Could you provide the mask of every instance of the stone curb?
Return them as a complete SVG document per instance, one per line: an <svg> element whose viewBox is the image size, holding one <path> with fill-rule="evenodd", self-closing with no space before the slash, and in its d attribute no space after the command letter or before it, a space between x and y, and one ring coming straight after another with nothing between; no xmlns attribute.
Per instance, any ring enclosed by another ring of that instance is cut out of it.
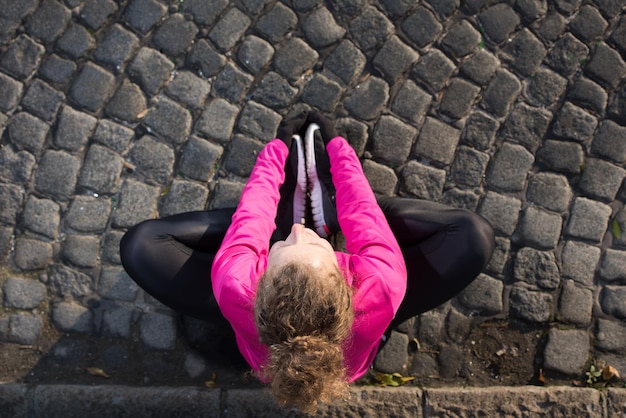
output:
<svg viewBox="0 0 626 418"><path fill-rule="evenodd" d="M299 413L279 409L265 389L205 389L190 387L156 387L144 388L120 386L43 385L29 387L21 384L0 384L0 416L17 418L60 417L167 417L297 417ZM458 416L466 417L485 416L509 416L522 417L539 416L562 417L622 417L626 412L626 390L613 388L603 391L587 388L576 388L563 386L545 387L526 386L517 387L460 388L456 387L422 389L409 387L396 388L352 387L351 400L322 407L315 416L322 417L362 417L366 416L423 417Z"/></svg>

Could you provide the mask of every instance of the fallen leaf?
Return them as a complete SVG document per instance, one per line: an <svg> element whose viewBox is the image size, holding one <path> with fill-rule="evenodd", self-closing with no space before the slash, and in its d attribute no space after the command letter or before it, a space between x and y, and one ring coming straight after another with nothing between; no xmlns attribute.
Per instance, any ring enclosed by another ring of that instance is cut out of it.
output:
<svg viewBox="0 0 626 418"><path fill-rule="evenodd" d="M142 119L146 116L149 111L149 109L146 109L144 110L138 114L137 114L136 118L138 119Z"/></svg>
<svg viewBox="0 0 626 418"><path fill-rule="evenodd" d="M602 371L602 376L603 380L608 381L609 381L614 378L621 380L621 377L619 371L613 367L609 365L607 365Z"/></svg>
<svg viewBox="0 0 626 418"><path fill-rule="evenodd" d="M205 387L210 388L216 388L217 386L217 377L215 373L212 374L212 379L204 382Z"/></svg>
<svg viewBox="0 0 626 418"><path fill-rule="evenodd" d="M110 378L110 377L104 370L100 368L90 367L91 368L87 368L87 371L90 375L99 377Z"/></svg>
<svg viewBox="0 0 626 418"><path fill-rule="evenodd" d="M618 220L617 219L613 219L612 224L612 233L615 238L615 239L619 240L621 237L622 233L621 226Z"/></svg>
<svg viewBox="0 0 626 418"><path fill-rule="evenodd" d="M544 384L545 384L546 380L543 374L543 369L540 368L539 370L538 381L539 383Z"/></svg>

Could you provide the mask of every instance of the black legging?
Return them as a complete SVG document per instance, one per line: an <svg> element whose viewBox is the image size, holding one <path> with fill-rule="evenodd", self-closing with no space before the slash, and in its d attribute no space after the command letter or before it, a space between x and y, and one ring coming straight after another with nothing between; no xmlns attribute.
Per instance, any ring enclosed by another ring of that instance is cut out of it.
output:
<svg viewBox="0 0 626 418"><path fill-rule="evenodd" d="M452 298L474 280L489 260L494 248L493 228L481 217L467 210L453 208L427 201L392 197L379 197L378 201L403 252L408 274L407 291L391 327L435 307ZM224 322L212 292L210 275L213 258L220 246L235 209L219 210L190 212L142 222L128 231L122 239L120 246L122 264L132 279L148 293L164 304L177 311L204 320Z"/></svg>

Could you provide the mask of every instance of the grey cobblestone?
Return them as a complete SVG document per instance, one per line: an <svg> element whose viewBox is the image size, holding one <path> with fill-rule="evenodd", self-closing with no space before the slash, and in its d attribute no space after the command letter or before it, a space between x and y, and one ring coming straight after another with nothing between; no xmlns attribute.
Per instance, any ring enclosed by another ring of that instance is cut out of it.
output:
<svg viewBox="0 0 626 418"><path fill-rule="evenodd" d="M573 73L588 57L589 51L588 47L578 40L570 33L567 33L557 41L547 55L545 62L551 67L561 74L567 76Z"/></svg>
<svg viewBox="0 0 626 418"><path fill-rule="evenodd" d="M201 39L193 44L187 57L187 62L198 74L201 78L211 77L218 73L225 64L226 62L226 58L214 50L206 40Z"/></svg>
<svg viewBox="0 0 626 418"><path fill-rule="evenodd" d="M605 112L607 104L607 94L600 85L588 79L582 77L577 79L573 86L568 90L567 97L568 100L577 105L590 110L598 114L602 114Z"/></svg>
<svg viewBox="0 0 626 418"><path fill-rule="evenodd" d="M103 304L101 325L100 323L101 332L105 335L114 337L129 338L131 335L131 327L133 311L126 306L117 302L113 303L105 303Z"/></svg>
<svg viewBox="0 0 626 418"><path fill-rule="evenodd" d="M114 84L114 76L110 73L102 68L88 61L84 66L73 83L70 90L70 97L78 104L85 107L88 110L95 113L99 112L110 95Z"/></svg>
<svg viewBox="0 0 626 418"><path fill-rule="evenodd" d="M440 200L442 195L446 172L443 170L421 164L415 161L410 161L402 168L402 178L404 182L404 190L412 195L422 199L436 201Z"/></svg>
<svg viewBox="0 0 626 418"><path fill-rule="evenodd" d="M289 106L296 97L298 91L289 84L287 80L275 72L270 72L265 74L258 84L254 88L251 93L251 98L255 101L274 109L283 109Z"/></svg>
<svg viewBox="0 0 626 418"><path fill-rule="evenodd" d="M507 62L518 72L526 77L532 75L543 60L547 52L541 41L534 36L531 31L527 29L523 29L509 42L503 48L502 60Z"/></svg>
<svg viewBox="0 0 626 418"><path fill-rule="evenodd" d="M450 173L455 182L461 184L478 187L481 183L489 160L489 155L465 146L459 146L455 159L450 169Z"/></svg>
<svg viewBox="0 0 626 418"><path fill-rule="evenodd" d="M544 40L551 42L555 41L562 35L565 30L567 22L564 17L559 13L555 11L551 11L550 13L547 13L546 17L541 24L538 31Z"/></svg>
<svg viewBox="0 0 626 418"><path fill-rule="evenodd" d="M613 283L617 282L621 284L626 283L626 252L608 248L605 252L602 258L599 270L600 277L607 282Z"/></svg>
<svg viewBox="0 0 626 418"><path fill-rule="evenodd" d="M509 298L509 307L511 316L533 322L548 322L552 316L553 297L549 294L532 290L519 286L514 286L511 291Z"/></svg>
<svg viewBox="0 0 626 418"><path fill-rule="evenodd" d="M624 169L603 160L592 158L587 158L585 162L585 166L579 183L579 187L584 194L593 198L608 202L612 201L616 196L619 189L626 174Z"/></svg>
<svg viewBox="0 0 626 418"><path fill-rule="evenodd" d="M587 65L585 66L585 70L591 77L604 84L614 88L617 86L626 74L626 64L618 52L611 48L606 43L599 43L596 47L595 51Z"/></svg>
<svg viewBox="0 0 626 418"><path fill-rule="evenodd" d="M85 27L77 24L70 24L63 34L59 39L56 44L59 49L67 54L72 58L76 59L85 54L95 47L95 40L93 37Z"/></svg>
<svg viewBox="0 0 626 418"><path fill-rule="evenodd" d="M585 331L579 330L561 330L552 328L550 331L544 354L544 368L568 375L577 375L583 369L588 358L588 354L590 347L589 336Z"/></svg>
<svg viewBox="0 0 626 418"><path fill-rule="evenodd" d="M124 126L109 120L101 119L99 121L92 138L95 142L102 144L117 152L120 152L126 149L134 135L134 132L130 129Z"/></svg>
<svg viewBox="0 0 626 418"><path fill-rule="evenodd" d="M128 72L131 78L139 84L148 95L155 95L169 78L174 68L174 64L158 51L143 46L137 53L129 65Z"/></svg>
<svg viewBox="0 0 626 418"><path fill-rule="evenodd" d="M393 84L404 74L406 73L419 58L419 54L410 48L405 44L396 36L392 36L383 44L376 54L372 61L373 66L380 72L387 81Z"/></svg>
<svg viewBox="0 0 626 418"><path fill-rule="evenodd" d="M484 274L481 274L465 289L459 294L458 298L461 304L472 311L477 311L484 315L488 316L498 314L503 311L503 294L504 286L502 281L495 279Z"/></svg>
<svg viewBox="0 0 626 418"><path fill-rule="evenodd" d="M10 316L8 327L8 340L15 343L27 345L35 345L39 339L43 323L41 317L32 314L24 313L17 313Z"/></svg>
<svg viewBox="0 0 626 418"><path fill-rule="evenodd" d="M414 67L413 72L416 76L428 84L434 91L438 91L442 89L455 69L453 62L449 59L440 51L436 49L432 49L422 56Z"/></svg>
<svg viewBox="0 0 626 418"><path fill-rule="evenodd" d="M624 301L626 297L626 287L622 286L605 286L600 293L600 303L603 311L608 314L622 320L626 319L626 305Z"/></svg>
<svg viewBox="0 0 626 418"><path fill-rule="evenodd" d="M472 24L467 20L462 20L447 31L447 34L442 38L441 45L455 56L459 58L463 57L471 53L476 48L477 48L482 39L480 32L474 28Z"/></svg>
<svg viewBox="0 0 626 418"><path fill-rule="evenodd" d="M393 32L393 24L381 13L371 6L365 8L362 13L351 22L349 26L349 30L354 42L364 51L366 52L380 46Z"/></svg>
<svg viewBox="0 0 626 418"><path fill-rule="evenodd" d="M593 133L598 123L595 117L569 102L566 102L557 115L556 120L553 126L552 131L556 136L567 139L573 140L579 142L583 142L589 139Z"/></svg>
<svg viewBox="0 0 626 418"><path fill-rule="evenodd" d="M410 153L412 144L417 133L416 129L394 117L387 115L382 115L375 127L371 137L372 145L372 154L375 160L392 164L397 166L402 164L408 157Z"/></svg>
<svg viewBox="0 0 626 418"><path fill-rule="evenodd" d="M578 173L582 170L584 163L584 157L583 148L578 144L564 141L550 140L546 140L541 148L538 150L537 155L538 160L545 162L551 169L559 172L570 173Z"/></svg>
<svg viewBox="0 0 626 418"><path fill-rule="evenodd" d="M495 247L494 252L486 268L489 271L496 273L502 273L509 257L510 246L510 240L503 237L495 237Z"/></svg>
<svg viewBox="0 0 626 418"><path fill-rule="evenodd" d="M213 28L209 33L209 39L223 52L227 51L233 48L240 37L244 34L251 24L250 18L237 8L233 7L226 12L217 22Z"/></svg>
<svg viewBox="0 0 626 418"><path fill-rule="evenodd" d="M499 134L502 138L514 140L534 152L541 144L544 136L552 119L552 114L544 109L529 106L524 103L518 103L512 110L505 122L502 129Z"/></svg>
<svg viewBox="0 0 626 418"><path fill-rule="evenodd" d="M25 151L14 152L7 146L0 148L0 178L4 179L4 180L21 184L27 181L30 177L35 164L35 158L29 153Z"/></svg>
<svg viewBox="0 0 626 418"><path fill-rule="evenodd" d="M0 72L0 110L7 112L13 110L18 104L23 91L23 84L4 74Z"/></svg>
<svg viewBox="0 0 626 418"><path fill-rule="evenodd" d="M48 286L60 296L67 297L79 298L90 294L93 289L93 279L88 275L83 273L59 264L52 264L47 268Z"/></svg>
<svg viewBox="0 0 626 418"><path fill-rule="evenodd" d="M426 8L420 6L402 22L402 29L407 36L420 48L424 48L429 44L434 41L437 36L441 33L443 26L436 18L432 12Z"/></svg>
<svg viewBox="0 0 626 418"><path fill-rule="evenodd" d="M491 80L483 94L484 104L486 108L497 116L501 117L505 115L521 91L521 85L518 79L508 71L500 69L496 73L492 80Z"/></svg>
<svg viewBox="0 0 626 418"><path fill-rule="evenodd" d="M157 0L132 0L126 8L124 16L129 25L145 35L151 28L165 16L167 9L164 4L163 4Z"/></svg>
<svg viewBox="0 0 626 418"><path fill-rule="evenodd" d="M20 35L9 45L8 49L4 52L0 58L0 66L4 71L18 79L23 80L27 78L35 71L41 60L45 52L45 48L39 44L34 40L26 35Z"/></svg>
<svg viewBox="0 0 626 418"><path fill-rule="evenodd" d="M43 78L52 83L67 85L71 80L71 78L76 70L77 66L73 61L63 58L57 55L52 55L47 58L39 68L39 75Z"/></svg>
<svg viewBox="0 0 626 418"><path fill-rule="evenodd" d="M487 174L487 183L492 186L504 191L514 192L523 190L527 179L527 175L533 164L534 160L533 155L521 146L516 144L505 142L500 148L496 154Z"/></svg>
<svg viewBox="0 0 626 418"><path fill-rule="evenodd" d="M594 273L600 259L601 249L584 243L573 241L566 241L561 254L561 275L566 278L570 278L576 282L589 287L593 286L594 280Z"/></svg>
<svg viewBox="0 0 626 418"><path fill-rule="evenodd" d="M66 237L62 247L62 257L73 265L80 267L95 267L98 262L98 257L100 245L99 238L92 236L87 236L70 234Z"/></svg>
<svg viewBox="0 0 626 418"><path fill-rule="evenodd" d="M341 86L335 82L322 75L315 74L303 89L301 97L303 101L325 112L331 112L336 108L341 92Z"/></svg>
<svg viewBox="0 0 626 418"><path fill-rule="evenodd" d="M140 337L143 344L148 348L166 350L170 350L174 349L176 340L176 323L172 317L164 314L154 313L144 313L141 317L139 325L140 325Z"/></svg>
<svg viewBox="0 0 626 418"><path fill-rule="evenodd" d="M179 167L179 171L185 176L199 181L206 182L215 174L216 167L223 152L222 148L198 137L192 136L183 148Z"/></svg>
<svg viewBox="0 0 626 418"><path fill-rule="evenodd" d="M33 239L17 237L15 241L15 246L14 261L18 268L28 271L33 270L38 270L43 268L51 261L53 254L53 246L49 243Z"/></svg>
<svg viewBox="0 0 626 418"><path fill-rule="evenodd" d="M232 208L237 206L244 184L239 182L222 179L216 184L215 192L210 208L211 209Z"/></svg>
<svg viewBox="0 0 626 418"><path fill-rule="evenodd" d="M289 8L277 2L271 9L267 11L260 17L254 28L258 31L273 44L277 42L294 28L298 21L297 15Z"/></svg>
<svg viewBox="0 0 626 418"><path fill-rule="evenodd" d="M122 267L106 267L102 269L98 283L98 294L104 298L115 300L126 301L130 302L134 301L139 290L138 286L127 274Z"/></svg>
<svg viewBox="0 0 626 418"><path fill-rule="evenodd" d="M58 204L51 200L47 199L40 199L31 195L26 201L22 215L24 226L33 232L40 234L51 239L56 239L58 234L58 230L60 223L60 208Z"/></svg>
<svg viewBox="0 0 626 418"><path fill-rule="evenodd" d="M427 117L425 122L419 135L413 152L424 156L436 162L447 165L451 163L454 157L455 150L460 138L460 132L459 130L432 117Z"/></svg>
<svg viewBox="0 0 626 418"><path fill-rule="evenodd" d="M363 160L363 170L365 175L368 180L370 185L374 192L386 195L392 195L395 190L398 180L398 179L394 171L388 167L370 160Z"/></svg>
<svg viewBox="0 0 626 418"><path fill-rule="evenodd" d="M201 0L187 0L180 5L182 11L191 15L196 23L201 25L210 26L225 8L228 4L228 0L216 0L209 2Z"/></svg>
<svg viewBox="0 0 626 418"><path fill-rule="evenodd" d="M384 80L372 76L356 87L345 100L344 105L351 115L359 119L369 120L374 119L378 116L389 99L389 86Z"/></svg>
<svg viewBox="0 0 626 418"><path fill-rule="evenodd" d="M129 228L144 220L153 218L156 211L156 204L159 194L159 189L134 180L127 179L122 184L119 195L119 204L113 213L112 220L112 224L117 227Z"/></svg>
<svg viewBox="0 0 626 418"><path fill-rule="evenodd" d="M35 188L41 192L62 200L66 200L70 198L74 190L77 180L80 163L79 159L63 151L48 150L44 154L35 173Z"/></svg>
<svg viewBox="0 0 626 418"><path fill-rule="evenodd" d="M527 91L529 94L532 101L537 105L549 107L553 105L558 101L565 91L567 86L567 79L566 79L555 72L545 68L539 68L534 74L527 85ZM569 90L568 94L571 95L573 91Z"/></svg>
<svg viewBox="0 0 626 418"><path fill-rule="evenodd" d="M273 139L281 119L280 115L262 105L252 101L249 101L244 107L240 115L237 126L241 132L250 134L262 141L267 142L272 139Z"/></svg>
<svg viewBox="0 0 626 418"><path fill-rule="evenodd" d="M123 232L111 230L103 236L101 245L102 251L102 260L110 262L114 264L121 264L121 261L119 253L119 245L123 235Z"/></svg>
<svg viewBox="0 0 626 418"><path fill-rule="evenodd" d="M195 127L196 131L203 136L223 143L229 140L239 109L235 106L230 104L224 99L217 98L213 100L206 106Z"/></svg>
<svg viewBox="0 0 626 418"><path fill-rule="evenodd" d="M445 191L442 198L442 203L453 207L462 208L472 211L476 211L477 205L478 207L479 198L478 194L471 190L464 190L456 188L452 188Z"/></svg>
<svg viewBox="0 0 626 418"><path fill-rule="evenodd" d="M611 214L611 208L604 204L582 197L577 197L574 201L573 205L571 209L571 214L565 231L568 236L590 240L597 243L600 242L607 228L609 218Z"/></svg>
<svg viewBox="0 0 626 418"><path fill-rule="evenodd" d="M128 80L124 80L106 106L105 110L108 116L112 118L130 123L135 123L139 121L147 106L146 100L140 87Z"/></svg>
<svg viewBox="0 0 626 418"><path fill-rule="evenodd" d="M542 249L555 249L561 234L562 222L562 218L560 215L539 209L533 206L530 206L523 210L517 229L512 237L513 242L520 245L527 245Z"/></svg>
<svg viewBox="0 0 626 418"><path fill-rule="evenodd" d="M351 118L341 118L336 121L336 131L345 138L353 148L358 156L362 156L369 137L368 132L368 127L363 123Z"/></svg>
<svg viewBox="0 0 626 418"><path fill-rule="evenodd" d="M527 200L552 211L561 212L566 211L572 198L572 192L566 177L551 173L537 173L529 178L526 194Z"/></svg>
<svg viewBox="0 0 626 418"><path fill-rule="evenodd" d="M614 93L614 94L612 99L609 104L608 113L615 118L619 120L623 120L626 116L626 85Z"/></svg>
<svg viewBox="0 0 626 418"><path fill-rule="evenodd" d="M56 327L63 331L66 331L82 333L90 333L93 328L93 314L89 309L75 303L67 302L61 302L52 306L52 321Z"/></svg>
<svg viewBox="0 0 626 418"><path fill-rule="evenodd" d="M264 40L254 35L248 35L240 45L238 49L237 55L239 63L253 74L257 73L268 64L274 55L275 51L273 45ZM291 44L291 52L298 58L291 64L296 68L295 73L299 71L300 66L305 68L312 64L310 61L310 54L313 53L316 60L317 54L306 43L297 38L291 38L283 51L288 50ZM289 77L288 73L293 70L284 61L282 67L284 72L280 70L279 59L280 55L277 55L274 64L275 68L284 75ZM287 62L291 59L291 55L290 58L286 58Z"/></svg>
<svg viewBox="0 0 626 418"><path fill-rule="evenodd" d="M3 305L5 308L26 309L33 309L40 305L46 296L46 290L45 285L35 280L16 277L8 277L2 288L2 291L4 299Z"/></svg>
<svg viewBox="0 0 626 418"><path fill-rule="evenodd" d="M82 9L80 15L81 19L87 23L92 30L96 30L103 26L106 22L119 8L113 0L88 0Z"/></svg>
<svg viewBox="0 0 626 418"><path fill-rule="evenodd" d="M469 113L479 94L480 88L460 78L454 78L443 91L443 95L439 107L440 112L453 119L461 119Z"/></svg>
<svg viewBox="0 0 626 418"><path fill-rule="evenodd" d="M403 118L416 123L421 121L424 117L431 103L432 97L411 80L405 80L391 102L391 108L393 112Z"/></svg>
<svg viewBox="0 0 626 418"><path fill-rule="evenodd" d="M48 1L42 3L28 19L25 25L25 28L29 35L45 43L50 44L61 34L71 18L71 13L68 9L58 2L54 1Z"/></svg>
<svg viewBox="0 0 626 418"><path fill-rule="evenodd" d="M555 290L559 285L560 281L559 276L559 272L553 252L549 251L542 251L528 247L524 247L519 250L515 257L514 270L514 276L517 281L525 282L533 286L537 286L542 289L547 290Z"/></svg>
<svg viewBox="0 0 626 418"><path fill-rule="evenodd" d="M605 120L600 122L599 126L595 133L591 148L592 152L599 156L607 158L618 163L622 163L626 162L626 143L623 139L626 135L626 127L621 126L614 122L609 120Z"/></svg>
<svg viewBox="0 0 626 418"><path fill-rule="evenodd" d="M174 180L171 185L170 189L164 199L159 212L160 216L166 216L185 212L203 210L206 206L206 202L208 195L208 190L203 186L194 182L181 180Z"/></svg>
<svg viewBox="0 0 626 418"><path fill-rule="evenodd" d="M23 191L20 187L13 185L0 183L0 221L11 224L16 224L17 215L22 205L23 199L24 201Z"/></svg>
<svg viewBox="0 0 626 418"><path fill-rule="evenodd" d="M189 111L181 106L177 103L165 97L159 97L158 101L155 106L150 109L143 122L149 130L167 141L174 146L180 145L185 141L191 130L192 118Z"/></svg>
<svg viewBox="0 0 626 418"><path fill-rule="evenodd" d="M254 139L240 135L236 135L233 140L227 153L224 162L226 169L231 172L242 177L248 177L253 169L256 158L262 149L264 144Z"/></svg>
<svg viewBox="0 0 626 418"><path fill-rule="evenodd" d="M153 136L146 135L134 143L128 155L129 159L135 167L137 173L143 175L157 183L164 184L172 174L174 159L174 153L172 149L166 145L157 141Z"/></svg>
<svg viewBox="0 0 626 418"><path fill-rule="evenodd" d="M344 81L344 83L349 84L358 76L362 73L366 62L366 58L363 54L351 41L344 39L339 44L327 58L325 62L325 66Z"/></svg>
<svg viewBox="0 0 626 418"><path fill-rule="evenodd" d="M499 122L485 113L480 111L476 111L470 115L466 123L462 139L462 143L469 145L482 151L490 149L495 139L496 133L499 127Z"/></svg>
<svg viewBox="0 0 626 418"><path fill-rule="evenodd" d="M103 39L97 46L93 54L94 58L100 62L111 66L118 71L129 61L139 45L139 38L121 25L116 23L108 29Z"/></svg>
<svg viewBox="0 0 626 418"><path fill-rule="evenodd" d="M592 291L588 289L577 286L573 281L567 280L564 283L559 300L558 312L563 321L586 327L590 325L592 317L594 300Z"/></svg>
<svg viewBox="0 0 626 418"><path fill-rule="evenodd" d="M52 120L56 115L59 108L64 98L64 94L56 90L43 81L37 79L33 81L22 99L21 103L24 109L45 120L48 121Z"/></svg>
<svg viewBox="0 0 626 418"><path fill-rule="evenodd" d="M479 214L488 220L496 232L509 236L513 233L519 217L519 213L522 205L519 199L489 191L481 201L478 211Z"/></svg>
<svg viewBox="0 0 626 418"><path fill-rule="evenodd" d="M520 19L510 6L506 4L497 4L490 7L478 15L478 18L480 23L484 29L487 36L495 43L500 43L508 38L510 35L520 23Z"/></svg>
<svg viewBox="0 0 626 418"><path fill-rule="evenodd" d="M158 49L162 51L167 55L171 57L177 56L183 53L188 49L197 33L198 29L193 22L185 20L182 14L174 14L167 18L153 33L152 41Z"/></svg>
<svg viewBox="0 0 626 418"><path fill-rule="evenodd" d="M626 327L622 323L605 319L598 319L596 330L596 340L595 342L597 346L603 349L616 352L622 352L626 346Z"/></svg>
<svg viewBox="0 0 626 418"><path fill-rule="evenodd" d="M58 120L57 129L54 138L54 143L59 147L67 150L71 152L75 152L79 151L84 147L95 128L97 123L97 119L90 115L76 110L69 106L65 106L61 111Z"/></svg>
<svg viewBox="0 0 626 418"><path fill-rule="evenodd" d="M495 73L498 67L499 63L498 59L492 54L484 49L480 49L473 54L461 64L460 71L462 75L477 84L483 86L487 84Z"/></svg>
<svg viewBox="0 0 626 418"><path fill-rule="evenodd" d="M111 203L109 199L103 198L98 198L87 196L76 196L70 204L64 219L67 226L75 230L83 232L102 232L105 228L111 209Z"/></svg>
<svg viewBox="0 0 626 418"><path fill-rule="evenodd" d="M38 118L26 112L21 112L14 115L10 121L7 129L10 141L20 149L24 149L37 156L42 150L49 130L49 126Z"/></svg>
<svg viewBox="0 0 626 418"><path fill-rule="evenodd" d="M406 369L408 361L407 353L407 349L409 342L409 338L406 334L400 333L396 331L392 331L387 341L376 358L375 363L376 369L384 373L394 373Z"/></svg>
<svg viewBox="0 0 626 418"><path fill-rule="evenodd" d="M253 77L247 74L231 63L227 63L226 65L218 75L213 84L213 91L218 95L225 98L233 103L237 103L241 101L253 82Z"/></svg>
<svg viewBox="0 0 626 418"><path fill-rule="evenodd" d="M599 11L594 7L590 5L587 5L582 7L572 21L569 26L572 31L577 37L585 42L590 42L603 32L607 28L608 24Z"/></svg>

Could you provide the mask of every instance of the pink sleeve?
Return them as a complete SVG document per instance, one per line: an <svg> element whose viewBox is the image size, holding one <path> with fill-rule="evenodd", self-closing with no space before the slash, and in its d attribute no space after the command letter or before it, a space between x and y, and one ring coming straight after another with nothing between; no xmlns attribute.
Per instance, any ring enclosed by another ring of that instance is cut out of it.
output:
<svg viewBox="0 0 626 418"><path fill-rule="evenodd" d="M242 192L239 204L232 218L232 222L214 259L211 272L212 289L221 311L231 324L236 334L240 350L252 367L257 368L266 356L266 348L258 342L258 332L254 323L253 310L257 284L261 276L266 270L270 239L275 227L274 222L280 197L279 189L284 180L284 166L289 152L286 146L278 139L267 144L260 153L250 176Z"/></svg>
<svg viewBox="0 0 626 418"><path fill-rule="evenodd" d="M352 256L351 265L358 264L360 271L356 273L353 286L367 288L384 286L395 314L404 297L406 289L406 268L400 248L393 234L362 170L361 164L353 150L346 140L338 136L327 144L327 150L330 159L332 176L336 191L336 200L338 219L342 230L346 238L346 249ZM371 282L363 284L363 278ZM376 280L384 283L370 283Z"/></svg>

